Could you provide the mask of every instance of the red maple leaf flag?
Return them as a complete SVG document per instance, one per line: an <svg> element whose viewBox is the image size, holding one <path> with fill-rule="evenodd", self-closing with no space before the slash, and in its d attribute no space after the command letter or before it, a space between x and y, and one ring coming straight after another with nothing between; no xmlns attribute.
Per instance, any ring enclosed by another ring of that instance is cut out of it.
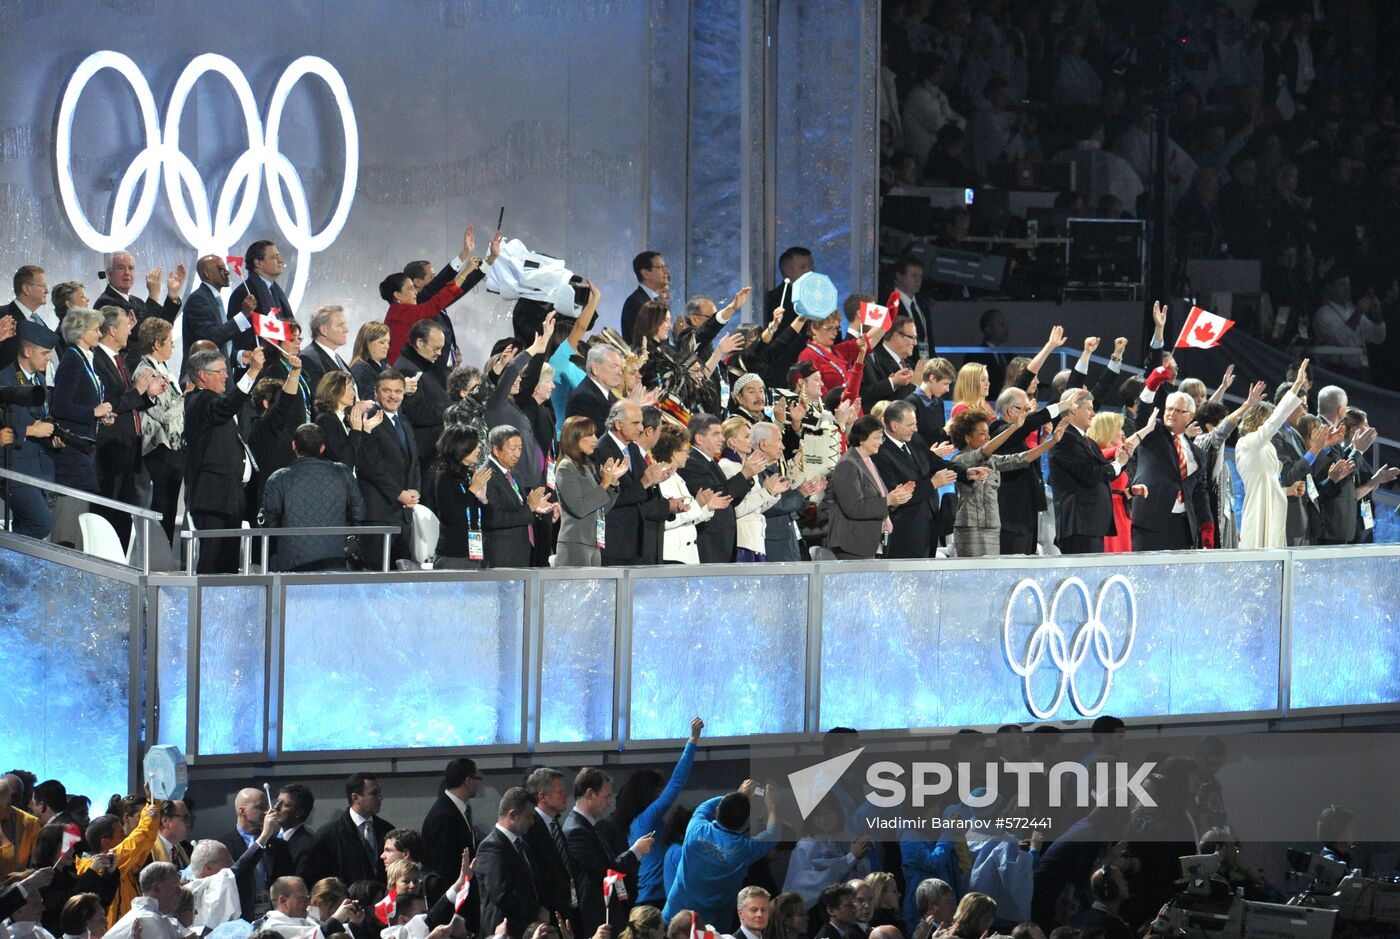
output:
<svg viewBox="0 0 1400 939"><path fill-rule="evenodd" d="M470 871L466 880L456 897L454 905L454 911L460 912L470 893L472 876Z"/></svg>
<svg viewBox="0 0 1400 939"><path fill-rule="evenodd" d="M395 914L396 900L396 889L391 888L383 899L374 905L374 909L376 916L385 926L389 925Z"/></svg>
<svg viewBox="0 0 1400 939"><path fill-rule="evenodd" d="M287 341L291 338L288 323L280 318L278 309L274 308L266 314L255 313L253 319L254 332L258 337L275 342Z"/></svg>
<svg viewBox="0 0 1400 939"><path fill-rule="evenodd" d="M231 269L240 277L244 277L244 266L245 260L243 256L225 256L226 264Z"/></svg>
<svg viewBox="0 0 1400 939"><path fill-rule="evenodd" d="M61 840L60 851L60 855L65 855L76 845L81 842L82 838L79 827L76 823L67 823L64 828Z"/></svg>
<svg viewBox="0 0 1400 939"><path fill-rule="evenodd" d="M1175 344L1175 348L1197 348L1204 349L1216 347L1225 333L1235 325L1235 321L1211 313L1199 307L1193 307L1187 317L1180 335Z"/></svg>
<svg viewBox="0 0 1400 939"><path fill-rule="evenodd" d="M699 922L699 912L693 912L692 925L690 933L690 939L717 939L717 933L713 926L707 924L702 926Z"/></svg>
<svg viewBox="0 0 1400 939"><path fill-rule="evenodd" d="M603 881L603 891L605 907L610 901L615 891L618 899L625 902L628 897L623 873L609 869Z"/></svg>
<svg viewBox="0 0 1400 939"><path fill-rule="evenodd" d="M890 307L864 301L860 303L859 312L862 324L867 328L888 330L892 324L893 318Z"/></svg>

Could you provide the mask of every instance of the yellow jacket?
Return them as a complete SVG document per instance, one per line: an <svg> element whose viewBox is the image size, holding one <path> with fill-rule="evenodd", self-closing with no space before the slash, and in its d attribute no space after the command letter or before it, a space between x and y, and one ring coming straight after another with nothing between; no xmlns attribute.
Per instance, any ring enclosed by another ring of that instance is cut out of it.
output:
<svg viewBox="0 0 1400 939"><path fill-rule="evenodd" d="M154 844L158 841L161 802L153 802L154 813L143 810L139 824L113 850L120 882L117 895L108 909L107 920L109 928L129 910L133 899L140 895L138 879L140 871L149 861ZM76 872L80 875L92 866L93 858L76 859Z"/></svg>
<svg viewBox="0 0 1400 939"><path fill-rule="evenodd" d="M14 830L14 840L0 848L0 877L28 869L31 855L37 835L41 826L38 818L12 805L9 809L9 821Z"/></svg>

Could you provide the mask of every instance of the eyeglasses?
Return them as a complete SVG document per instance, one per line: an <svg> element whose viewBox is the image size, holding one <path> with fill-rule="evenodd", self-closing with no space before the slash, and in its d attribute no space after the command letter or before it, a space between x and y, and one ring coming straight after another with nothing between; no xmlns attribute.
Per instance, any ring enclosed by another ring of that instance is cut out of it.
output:
<svg viewBox="0 0 1400 939"><path fill-rule="evenodd" d="M1164 413L1170 414L1174 413L1181 414L1189 414L1193 413L1191 410L1177 407L1167 407Z"/></svg>
<svg viewBox="0 0 1400 939"><path fill-rule="evenodd" d="M900 333L895 334L904 338L917 341L917 333L898 332Z"/></svg>

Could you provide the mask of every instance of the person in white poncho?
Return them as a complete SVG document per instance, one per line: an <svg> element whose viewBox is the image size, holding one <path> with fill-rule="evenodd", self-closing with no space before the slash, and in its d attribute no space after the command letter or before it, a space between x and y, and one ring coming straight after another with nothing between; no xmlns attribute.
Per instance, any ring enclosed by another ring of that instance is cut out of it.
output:
<svg viewBox="0 0 1400 939"><path fill-rule="evenodd" d="M141 895L133 899L131 907L105 934L111 939L185 939L185 931L172 917L181 900L181 883L178 869L169 862L154 862L140 872L138 884Z"/></svg>

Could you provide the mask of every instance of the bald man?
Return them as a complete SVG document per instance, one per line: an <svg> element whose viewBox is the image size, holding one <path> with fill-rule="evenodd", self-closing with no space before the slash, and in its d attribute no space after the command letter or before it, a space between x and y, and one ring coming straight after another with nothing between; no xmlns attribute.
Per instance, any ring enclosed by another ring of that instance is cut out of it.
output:
<svg viewBox="0 0 1400 939"><path fill-rule="evenodd" d="M143 302L132 295L136 277L136 266L133 256L126 252L120 251L110 255L105 274L107 285L92 308L100 310L104 306L112 305L126 310L132 319L133 331L136 325L148 318L157 317L173 323L181 310L180 294L184 284L185 270L182 264L178 268L178 278L173 274L167 281L167 296L163 305L155 296L148 296Z"/></svg>
<svg viewBox="0 0 1400 939"><path fill-rule="evenodd" d="M218 839L224 844L232 858L241 858L256 843L261 842L266 848L257 859L251 877L239 877L239 890L243 918L250 921L267 912L270 907L268 889L282 871L291 868L285 842L276 837L277 826L267 821L270 811L264 790L257 788L246 788L239 791L234 800L236 819L236 829Z"/></svg>
<svg viewBox="0 0 1400 939"><path fill-rule="evenodd" d="M197 262L196 271L201 281L200 286L190 294L184 305L185 322L184 326L185 358L189 357L191 344L200 340L211 341L227 359L235 340L252 329L251 316L256 307L256 299L250 297L243 303L243 309L230 318L227 314L220 291L230 285L230 275L223 257L216 255L206 255Z"/></svg>

